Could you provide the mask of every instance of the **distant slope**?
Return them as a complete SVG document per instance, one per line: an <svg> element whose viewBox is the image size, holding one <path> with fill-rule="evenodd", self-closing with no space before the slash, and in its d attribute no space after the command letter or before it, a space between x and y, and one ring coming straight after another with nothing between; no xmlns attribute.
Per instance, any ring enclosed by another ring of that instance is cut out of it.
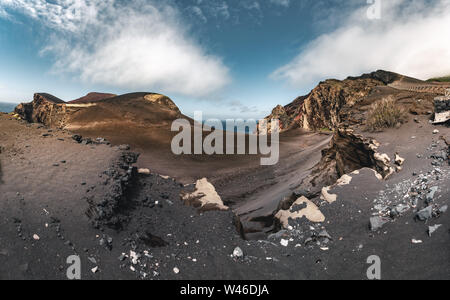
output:
<svg viewBox="0 0 450 300"><path fill-rule="evenodd" d="M433 78L430 79L426 81L430 82L450 82L450 75L448 76Z"/></svg>
<svg viewBox="0 0 450 300"><path fill-rule="evenodd" d="M88 93L87 95L72 101L71 101L67 103L79 104L86 103L90 103L99 101L115 97L117 97L117 95L108 93L104 93L90 92L92 93Z"/></svg>

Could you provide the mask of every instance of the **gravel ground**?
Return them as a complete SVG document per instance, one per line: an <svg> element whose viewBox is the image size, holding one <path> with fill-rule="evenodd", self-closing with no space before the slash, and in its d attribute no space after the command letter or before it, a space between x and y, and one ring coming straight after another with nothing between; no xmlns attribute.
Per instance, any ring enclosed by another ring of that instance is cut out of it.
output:
<svg viewBox="0 0 450 300"><path fill-rule="evenodd" d="M7 115L0 115L1 174L0 195L0 279L66 279L67 256L78 255L81 259L83 279L359 279L366 279L367 257L377 254L382 261L382 279L450 279L450 213L440 213L440 209L449 204L450 182L448 161L441 161L431 155L444 149L443 143L433 147L438 137L430 134L429 138L414 149L414 158L419 154L423 158L405 162L405 173L398 173L385 183L376 179L371 170L363 170L353 177L351 184L329 191L338 195L334 204L321 203L320 209L327 219L323 224L312 224L304 219L299 222L292 223L292 227L262 240L247 241L242 239L236 227L236 218L232 211L199 213L195 208L184 206L179 197L180 191L192 189L192 186L184 186L172 179L153 174L148 175L138 174L130 162L131 153L123 147L75 141L70 133L18 122ZM434 186L439 186L431 202L433 213L426 221L417 220L417 212L428 205L425 201ZM370 227L370 219L377 216L386 218L387 223L374 232ZM408 209L393 217L389 212L401 204L408 204ZM442 225L429 237L429 226ZM442 134L449 128L441 128ZM417 202L411 200L413 194Z"/></svg>

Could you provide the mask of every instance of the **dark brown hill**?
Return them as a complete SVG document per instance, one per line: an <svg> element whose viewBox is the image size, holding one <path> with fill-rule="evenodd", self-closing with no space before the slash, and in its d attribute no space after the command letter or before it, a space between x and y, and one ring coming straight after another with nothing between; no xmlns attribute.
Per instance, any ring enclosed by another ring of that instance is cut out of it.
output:
<svg viewBox="0 0 450 300"><path fill-rule="evenodd" d="M74 103L72 104L81 103L90 103L99 101L110 98L117 97L117 95L108 93L103 93L91 92L84 96L75 100L69 101L69 103Z"/></svg>

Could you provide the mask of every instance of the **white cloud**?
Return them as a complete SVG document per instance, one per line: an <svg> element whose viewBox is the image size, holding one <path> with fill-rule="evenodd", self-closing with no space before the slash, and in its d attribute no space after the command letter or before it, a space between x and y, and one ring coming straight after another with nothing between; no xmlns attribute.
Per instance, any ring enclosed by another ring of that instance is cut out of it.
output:
<svg viewBox="0 0 450 300"><path fill-rule="evenodd" d="M308 87L323 79L332 77L342 79L350 75L355 75L380 69L384 69L423 79L450 74L450 9L450 2L445 0L438 1L416 0L382 0L382 14L380 20L368 20L367 15L367 5L357 10L335 30L320 36L303 48L295 59L272 74L273 78L285 80L297 87Z"/></svg>
<svg viewBox="0 0 450 300"><path fill-rule="evenodd" d="M55 56L54 71L58 73L70 73L87 82L128 89L138 89L148 91L157 90L166 93L177 93L192 96L205 96L221 89L230 81L228 69L219 57L210 54L197 43L190 35L188 26L180 23L180 15L176 8L158 1L130 0L125 2L112 0L97 1L93 0L55 0L50 3L44 0L0 0L0 7L22 13L36 20L41 24L54 30L53 36L41 53Z"/></svg>

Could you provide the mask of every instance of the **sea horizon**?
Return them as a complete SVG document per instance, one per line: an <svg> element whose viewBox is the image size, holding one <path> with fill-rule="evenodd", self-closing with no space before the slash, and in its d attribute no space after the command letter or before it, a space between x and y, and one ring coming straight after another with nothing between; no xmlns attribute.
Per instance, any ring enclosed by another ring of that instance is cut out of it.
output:
<svg viewBox="0 0 450 300"><path fill-rule="evenodd" d="M14 111L14 108L19 104L15 103L1 102L0 103L0 112L2 112L9 113Z"/></svg>

